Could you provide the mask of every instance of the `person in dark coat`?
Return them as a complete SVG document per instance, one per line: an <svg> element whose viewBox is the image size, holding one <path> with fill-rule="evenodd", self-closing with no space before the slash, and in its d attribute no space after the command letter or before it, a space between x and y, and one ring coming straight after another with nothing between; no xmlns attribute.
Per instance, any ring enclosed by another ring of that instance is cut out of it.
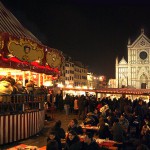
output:
<svg viewBox="0 0 150 150"><path fill-rule="evenodd" d="M63 128L61 128L61 121L59 119L52 128L51 130L55 132L58 137L58 138L63 139L65 138L65 132Z"/></svg>
<svg viewBox="0 0 150 150"><path fill-rule="evenodd" d="M79 97L78 105L79 109L78 110L78 119L81 120L82 119L83 120L85 116L84 115L84 107L85 109L84 104L84 95L81 95L80 99Z"/></svg>
<svg viewBox="0 0 150 150"><path fill-rule="evenodd" d="M98 143L96 143L96 142L93 138L93 133L89 132L86 132L85 135L83 144L82 149L83 150L100 150L100 145L99 147Z"/></svg>
<svg viewBox="0 0 150 150"><path fill-rule="evenodd" d="M76 118L75 118L71 120L68 126L68 131L69 131L73 130L74 131L78 134L83 134L83 132L82 127L78 125L78 122Z"/></svg>
<svg viewBox="0 0 150 150"><path fill-rule="evenodd" d="M58 145L57 141L53 140L52 140L48 142L46 148L46 150L60 150L58 149Z"/></svg>
<svg viewBox="0 0 150 150"><path fill-rule="evenodd" d="M112 134L114 142L115 141L120 142L124 142L124 131L122 127L119 123L119 119L117 118L115 119L114 120L113 127L111 129Z"/></svg>
<svg viewBox="0 0 150 150"><path fill-rule="evenodd" d="M141 129L142 129L142 126L144 121L145 113L144 115L144 110L142 106L143 106L143 100L141 99L139 99L138 103L134 110L134 113L133 113L135 117L137 122L138 122L136 125L136 136L139 137Z"/></svg>
<svg viewBox="0 0 150 150"><path fill-rule="evenodd" d="M56 141L58 146L58 150L62 150L62 146L60 138L58 138L58 135L57 137L56 132L52 131L51 130L47 139L47 144L53 141Z"/></svg>
<svg viewBox="0 0 150 150"><path fill-rule="evenodd" d="M99 138L104 139L112 137L111 136L109 129L109 126L104 123L106 122L102 121L101 121L98 126L99 126L99 129L98 134Z"/></svg>
<svg viewBox="0 0 150 150"><path fill-rule="evenodd" d="M58 107L61 113L61 111L63 111L64 106L63 102L64 104L63 100L63 96L61 92L58 97L59 101L58 99Z"/></svg>
<svg viewBox="0 0 150 150"><path fill-rule="evenodd" d="M75 131L69 131L66 141L66 144L64 150L81 150L82 149L82 145L78 136Z"/></svg>

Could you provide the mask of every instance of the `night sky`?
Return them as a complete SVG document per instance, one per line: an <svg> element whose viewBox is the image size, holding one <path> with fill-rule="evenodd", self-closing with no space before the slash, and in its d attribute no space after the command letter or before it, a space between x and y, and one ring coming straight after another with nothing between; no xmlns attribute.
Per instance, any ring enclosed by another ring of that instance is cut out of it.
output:
<svg viewBox="0 0 150 150"><path fill-rule="evenodd" d="M127 59L127 49L128 37L133 41L140 35L141 28L145 28L145 33L150 39L150 5L144 1L140 2L132 1L132 3L128 1L117 2L113 1L104 1L88 0L84 1L80 0L75 0L65 1L61 2L60 0L23 0L1 0L5 7L9 9L23 25L25 27L37 37L43 44L48 46L52 48L55 48L70 56L75 60L80 61L84 64L88 66L89 70L98 75L106 75L107 79L110 78L115 78L115 60L118 55L120 60L123 56Z"/></svg>

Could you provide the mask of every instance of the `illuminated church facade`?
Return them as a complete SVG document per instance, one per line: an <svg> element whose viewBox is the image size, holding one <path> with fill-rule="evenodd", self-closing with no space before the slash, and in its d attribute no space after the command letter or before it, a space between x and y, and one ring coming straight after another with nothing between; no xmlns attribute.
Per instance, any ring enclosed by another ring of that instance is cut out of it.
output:
<svg viewBox="0 0 150 150"><path fill-rule="evenodd" d="M128 41L127 50L128 53L127 58L128 59L126 62L125 58L123 58L119 61L117 57L116 59L116 67L115 65L116 71L116 87L118 88L129 87L127 88L145 89L149 89L150 87L150 40L144 33L144 29L141 29L141 33L134 42Z"/></svg>

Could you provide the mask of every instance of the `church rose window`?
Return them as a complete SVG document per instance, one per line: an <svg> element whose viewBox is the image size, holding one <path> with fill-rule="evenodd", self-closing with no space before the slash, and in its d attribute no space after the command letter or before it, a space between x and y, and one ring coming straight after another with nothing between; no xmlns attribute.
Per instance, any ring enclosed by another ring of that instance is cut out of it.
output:
<svg viewBox="0 0 150 150"><path fill-rule="evenodd" d="M140 58L144 60L145 59L147 58L147 53L145 51L141 51L143 52L140 52L139 57L140 55Z"/></svg>

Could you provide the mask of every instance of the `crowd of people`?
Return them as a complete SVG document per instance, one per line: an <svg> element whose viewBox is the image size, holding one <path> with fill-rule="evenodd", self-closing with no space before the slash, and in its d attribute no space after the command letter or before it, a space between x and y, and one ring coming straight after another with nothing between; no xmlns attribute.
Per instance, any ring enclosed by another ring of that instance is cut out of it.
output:
<svg viewBox="0 0 150 150"><path fill-rule="evenodd" d="M12 76L10 72L8 72L7 76L4 76L4 77L0 79L0 102L2 102L0 106L0 114L9 113L16 113L23 112L25 108L27 110L35 109L39 108L39 104L37 102L41 100L42 101L47 101L47 97L48 91L43 85L40 87L36 87L35 83L32 79L26 82L25 86L24 87L22 81L18 80L15 80ZM26 104L25 107L23 107L23 104Z"/></svg>
<svg viewBox="0 0 150 150"><path fill-rule="evenodd" d="M67 133L68 131L68 136L66 136L65 131L61 127L61 121L57 122L54 127L53 127L47 140L48 142L47 149L50 150L49 147L54 146L60 150L62 149L61 140L62 139L66 138L66 144L64 150L70 150L77 149L81 150L83 149L88 150L93 148L98 149L96 142L93 140L93 136L97 135L96 136L101 139L105 139L107 138L119 142L124 143L129 140L132 132L132 129L135 128L135 138L140 139L140 146L143 145L150 147L150 99L149 102L144 102L141 98L133 100L125 97L120 97L119 99L113 98L115 99L110 99L110 97L105 97L97 100L94 95L86 95L76 96L67 94L64 100L62 93L54 94L43 86L35 90L34 83L32 80L27 83L25 87L23 87L22 82L18 81L16 82L9 73L7 76L1 79L1 82L6 81L11 84L12 88L10 88L11 92L11 96L10 102L16 102L15 94L27 94L25 101L33 101L35 95L44 95L44 100L46 103L48 108L54 108L60 111L66 110L65 111L67 117L71 113L76 114L78 119L73 119L69 122ZM84 132L81 126L78 125L78 120L82 120L84 125L96 126L100 129L96 132ZM85 138L83 143L80 143L79 135L83 135L81 134L85 134Z"/></svg>
<svg viewBox="0 0 150 150"><path fill-rule="evenodd" d="M99 146L93 138L93 133L89 132L85 132L84 135L84 143L83 141L81 142L79 135L83 134L83 132L82 128L78 125L78 121L76 119L72 119L69 124L68 127L67 131L66 133L62 127L61 129L61 122L60 120L56 122L54 126L51 129L49 133L49 135L47 139L47 150L62 150L62 146L61 139L66 139L66 141L63 149L66 150L99 150L100 148Z"/></svg>
<svg viewBox="0 0 150 150"><path fill-rule="evenodd" d="M140 141L137 146L137 150L138 149L145 147L147 150L150 146L150 99L147 103L140 98L138 99L132 100L124 97L120 97L119 99L114 98L113 100L108 97L102 98L97 101L95 96L92 95L88 96L80 95L82 96L76 96L66 95L66 97L64 100L64 107L66 114L72 113L76 114L78 119L72 119L68 125L67 136L65 136L66 140L66 144L64 148L66 150L72 150L74 149L79 150L86 149L84 150L100 149L100 147L93 138L95 136L101 139L109 139L121 143L122 147L126 148L126 143L130 140L131 136L133 136ZM82 120L84 125L97 126L99 129L95 132L96 131L87 130L85 133L81 125L78 125L78 120L80 120ZM58 143L59 150L62 149L61 143L56 139L61 136L53 130L53 135L55 132L56 142L57 140L55 147ZM80 139L80 135L84 135L84 139L82 142ZM51 150L48 148L50 143L48 142L47 150ZM63 135L64 136L64 130Z"/></svg>

